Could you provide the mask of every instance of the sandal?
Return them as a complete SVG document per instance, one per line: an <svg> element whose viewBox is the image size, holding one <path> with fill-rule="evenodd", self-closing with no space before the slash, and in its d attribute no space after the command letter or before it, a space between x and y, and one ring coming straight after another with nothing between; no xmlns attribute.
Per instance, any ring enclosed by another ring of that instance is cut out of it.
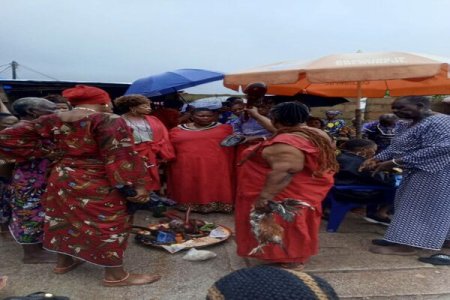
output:
<svg viewBox="0 0 450 300"><path fill-rule="evenodd" d="M156 275L134 274L130 274L128 271L123 279L117 280L109 280L103 279L103 285L107 287L119 287L137 285L141 285L150 284L155 282L161 279L161 275ZM147 279L141 278L142 276L147 277Z"/></svg>
<svg viewBox="0 0 450 300"><path fill-rule="evenodd" d="M430 264L435 265L450 265L450 255L448 255L443 253L440 253L432 255L429 257L422 257L418 258L419 261Z"/></svg>
<svg viewBox="0 0 450 300"><path fill-rule="evenodd" d="M80 265L84 263L84 261L78 260L74 260L72 264L70 266L64 267L56 267L53 269L53 273L58 274L64 274L75 269L76 268Z"/></svg>

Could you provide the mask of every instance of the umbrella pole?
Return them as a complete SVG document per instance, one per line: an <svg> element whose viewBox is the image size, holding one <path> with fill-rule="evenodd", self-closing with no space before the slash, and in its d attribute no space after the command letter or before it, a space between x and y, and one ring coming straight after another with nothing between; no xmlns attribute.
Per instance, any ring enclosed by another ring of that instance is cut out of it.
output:
<svg viewBox="0 0 450 300"><path fill-rule="evenodd" d="M357 83L357 96L355 114L355 118L356 136L357 138L361 138L362 136L361 132L362 122L362 111L360 107L361 103L362 93L361 87L361 83L359 80Z"/></svg>
<svg viewBox="0 0 450 300"><path fill-rule="evenodd" d="M189 105L189 101L188 103L181 94L177 93L180 100L185 104Z"/></svg>

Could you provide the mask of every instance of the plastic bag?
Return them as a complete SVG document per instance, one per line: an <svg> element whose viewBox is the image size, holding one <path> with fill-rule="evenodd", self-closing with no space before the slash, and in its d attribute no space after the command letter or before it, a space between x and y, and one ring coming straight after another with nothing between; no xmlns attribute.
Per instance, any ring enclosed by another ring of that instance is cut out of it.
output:
<svg viewBox="0 0 450 300"><path fill-rule="evenodd" d="M184 260L193 261L200 261L207 260L213 258L217 256L217 254L213 252L205 250L198 250L194 248L191 248L183 258Z"/></svg>

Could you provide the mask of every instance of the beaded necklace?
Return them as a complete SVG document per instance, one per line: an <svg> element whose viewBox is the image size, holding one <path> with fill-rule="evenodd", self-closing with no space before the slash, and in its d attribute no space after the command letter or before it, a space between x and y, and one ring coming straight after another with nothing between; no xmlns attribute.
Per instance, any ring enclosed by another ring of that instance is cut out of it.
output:
<svg viewBox="0 0 450 300"><path fill-rule="evenodd" d="M93 109L84 107L74 107L73 110L84 110L94 112L96 113L97 111Z"/></svg>

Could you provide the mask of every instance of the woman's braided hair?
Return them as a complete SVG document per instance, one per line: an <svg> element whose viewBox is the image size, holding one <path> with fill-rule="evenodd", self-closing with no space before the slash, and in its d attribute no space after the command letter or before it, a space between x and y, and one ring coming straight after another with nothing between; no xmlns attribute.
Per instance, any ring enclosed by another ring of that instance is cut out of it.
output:
<svg viewBox="0 0 450 300"><path fill-rule="evenodd" d="M298 134L312 142L313 145L319 148L319 169L312 174L316 176L321 176L326 172L330 171L337 172L339 168L339 164L336 160L336 155L335 150L332 146L330 141L324 136L318 133L316 130L300 125L306 121L309 115L309 110L305 105L298 102L284 102L273 107L270 112L270 116L274 124L280 124L286 128L279 129L275 136L284 133L294 133Z"/></svg>

